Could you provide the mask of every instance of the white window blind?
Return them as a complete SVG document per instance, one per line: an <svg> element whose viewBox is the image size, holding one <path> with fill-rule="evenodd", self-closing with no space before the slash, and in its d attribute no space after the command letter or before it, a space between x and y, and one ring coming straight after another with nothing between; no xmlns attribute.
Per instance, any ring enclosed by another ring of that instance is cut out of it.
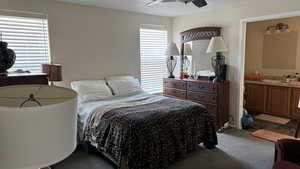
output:
<svg viewBox="0 0 300 169"><path fill-rule="evenodd" d="M31 72L42 72L41 64L48 63L50 62L49 48L48 29L48 23L46 18L25 17L0 15L0 32L2 35L2 41L7 42L9 48L14 50L16 54L16 61L13 67L7 71L14 71L18 69L28 70Z"/></svg>
<svg viewBox="0 0 300 169"><path fill-rule="evenodd" d="M150 93L159 93L163 91L163 78L167 75L166 60L165 51L167 46L168 40L168 34L167 30L159 29L142 28L140 30L140 49L141 65L141 81L142 89Z"/></svg>

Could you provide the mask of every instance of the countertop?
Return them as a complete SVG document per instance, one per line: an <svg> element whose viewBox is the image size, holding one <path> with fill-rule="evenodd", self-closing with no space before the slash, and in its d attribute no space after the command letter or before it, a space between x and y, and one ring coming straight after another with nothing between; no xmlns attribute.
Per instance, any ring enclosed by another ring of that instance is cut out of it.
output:
<svg viewBox="0 0 300 169"><path fill-rule="evenodd" d="M296 88L300 88L300 86L295 85L288 83L280 82L282 81L271 80L257 81L245 80L245 83L258 84L263 85L278 86L287 87Z"/></svg>

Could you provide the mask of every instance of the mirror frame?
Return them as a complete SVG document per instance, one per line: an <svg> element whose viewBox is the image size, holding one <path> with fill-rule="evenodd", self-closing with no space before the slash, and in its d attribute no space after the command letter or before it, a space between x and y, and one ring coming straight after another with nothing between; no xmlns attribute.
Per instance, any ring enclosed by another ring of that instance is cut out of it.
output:
<svg viewBox="0 0 300 169"><path fill-rule="evenodd" d="M181 73L183 72L183 68L184 48L184 43L191 42L189 41L204 40L209 40L213 37L217 36L221 36L222 27L199 27L197 28L190 29L180 33L181 43L181 53L180 51L181 57L181 65L180 69Z"/></svg>

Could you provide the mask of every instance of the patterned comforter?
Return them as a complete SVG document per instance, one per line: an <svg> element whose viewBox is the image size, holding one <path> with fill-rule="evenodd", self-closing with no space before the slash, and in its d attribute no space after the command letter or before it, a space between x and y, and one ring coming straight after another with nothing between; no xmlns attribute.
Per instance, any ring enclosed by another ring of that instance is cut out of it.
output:
<svg viewBox="0 0 300 169"><path fill-rule="evenodd" d="M198 104L188 101L166 98L150 103L111 109L99 116L99 112L95 111L91 114L88 120L88 125L85 134L86 139L97 144L97 149L105 155L120 168L125 164L127 169L165 169L173 163L183 158L188 153L195 150L198 144L203 143L207 146L212 147L217 144L217 139L214 127L213 117L209 114L205 108Z"/></svg>

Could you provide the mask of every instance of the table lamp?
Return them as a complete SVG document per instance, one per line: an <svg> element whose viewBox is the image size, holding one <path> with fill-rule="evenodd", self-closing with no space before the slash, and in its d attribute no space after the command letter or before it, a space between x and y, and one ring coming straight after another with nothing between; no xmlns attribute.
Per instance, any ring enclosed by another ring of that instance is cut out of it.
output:
<svg viewBox="0 0 300 169"><path fill-rule="evenodd" d="M1 160L0 165L0 169L37 169L53 165L69 156L76 149L76 131L77 117L76 113L77 109L77 94L73 90L54 86L40 85L22 85L18 86L0 87L0 131L1 135L0 144L0 154Z"/></svg>
<svg viewBox="0 0 300 169"><path fill-rule="evenodd" d="M177 64L177 59L173 56L178 56L179 54L179 52L177 46L174 42L171 42L168 46L165 52L165 55L168 56L167 61L167 68L169 73L169 77L167 78L175 78L175 75L174 77L173 73Z"/></svg>
<svg viewBox="0 0 300 169"><path fill-rule="evenodd" d="M225 58L222 54L222 52L224 52L228 51L228 48L227 48L224 40L223 37L219 36L217 37L213 37L210 42L207 51L207 53L216 53L216 56L212 58L212 65L214 69L216 77L213 81L216 82L223 82L225 79L226 70L222 70L226 67L225 62Z"/></svg>
<svg viewBox="0 0 300 169"><path fill-rule="evenodd" d="M54 85L54 82L62 81L62 66L59 64L43 64L42 67L43 73L46 73L48 76L48 80L49 80L51 85Z"/></svg>

